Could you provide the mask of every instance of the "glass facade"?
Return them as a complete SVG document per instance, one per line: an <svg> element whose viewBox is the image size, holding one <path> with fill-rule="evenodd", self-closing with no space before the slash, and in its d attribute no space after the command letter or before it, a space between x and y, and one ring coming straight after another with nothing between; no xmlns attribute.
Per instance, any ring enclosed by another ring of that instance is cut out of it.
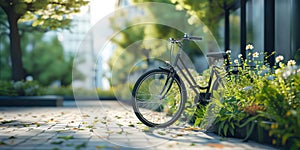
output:
<svg viewBox="0 0 300 150"><path fill-rule="evenodd" d="M239 54L241 53L240 48L240 42L241 38L240 35L241 31L240 24L240 17L241 11L240 13L240 8L237 9L232 11L230 11L229 21L230 23L229 27L230 26L230 44L231 56L234 59L236 59L238 55Z"/></svg>
<svg viewBox="0 0 300 150"><path fill-rule="evenodd" d="M239 53L245 54L245 48L246 44L250 43L254 45L255 51L262 53L269 53L276 51L275 56L279 55L283 55L286 61L290 59L295 59L299 65L300 61L300 30L298 29L300 25L300 20L299 16L300 12L300 0L236 0L225 10L229 12L229 23L224 25L229 27L229 36L224 36L228 38L227 39L224 45L229 45L229 49L231 49L232 53L231 57L236 58ZM273 57L268 59L269 63L274 64L274 55ZM263 54L259 58L264 59Z"/></svg>
<svg viewBox="0 0 300 150"><path fill-rule="evenodd" d="M291 37L291 33L290 29L291 25L291 1L289 0L281 1L283 0L275 0L275 10L276 8L275 15L275 48L278 53L278 54L282 55L286 58L290 58L292 54L291 53L291 43L290 45Z"/></svg>
<svg viewBox="0 0 300 150"><path fill-rule="evenodd" d="M263 53L264 45L264 15L262 15L264 12L264 1L260 0L248 0L246 3L246 43L250 43L254 45L255 49L255 51L262 53ZM263 59L263 57L261 54L260 58Z"/></svg>

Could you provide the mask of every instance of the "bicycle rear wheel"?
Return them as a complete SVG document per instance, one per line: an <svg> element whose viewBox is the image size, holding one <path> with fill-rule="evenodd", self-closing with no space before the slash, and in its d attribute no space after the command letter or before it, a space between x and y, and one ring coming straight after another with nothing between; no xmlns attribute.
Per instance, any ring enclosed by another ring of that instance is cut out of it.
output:
<svg viewBox="0 0 300 150"><path fill-rule="evenodd" d="M153 127L165 127L169 126L175 122L179 118L183 111L187 97L185 87L182 81L176 73L174 77L170 77L170 70L155 69L148 72L142 75L137 81L133 89L132 95L133 97L133 108L136 115L141 122L148 126ZM164 92L168 92L165 95L163 98ZM163 89L165 89L163 93L162 91Z"/></svg>

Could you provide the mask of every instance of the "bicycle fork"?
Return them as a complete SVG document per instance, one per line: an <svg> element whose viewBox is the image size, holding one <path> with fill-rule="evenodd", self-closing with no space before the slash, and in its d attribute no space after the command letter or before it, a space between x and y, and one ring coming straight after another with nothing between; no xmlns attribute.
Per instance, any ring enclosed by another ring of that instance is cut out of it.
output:
<svg viewBox="0 0 300 150"><path fill-rule="evenodd" d="M170 69L166 69L161 67L158 67L163 70L167 70L170 71L167 77L167 79L159 95L160 95L160 100L164 99L167 93L168 93L172 86L173 80L174 82L175 75L176 73L174 68L172 66Z"/></svg>

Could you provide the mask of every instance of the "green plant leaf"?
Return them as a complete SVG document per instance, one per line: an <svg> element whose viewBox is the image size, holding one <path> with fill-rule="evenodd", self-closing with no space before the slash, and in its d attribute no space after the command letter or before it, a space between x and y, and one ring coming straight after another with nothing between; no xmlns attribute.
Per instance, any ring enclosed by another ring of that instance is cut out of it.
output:
<svg viewBox="0 0 300 150"><path fill-rule="evenodd" d="M245 138L244 137L243 141L249 140L248 139L251 135L253 131L255 124L255 122L252 122L250 126L250 129L248 130L249 125L248 123L247 130L247 134Z"/></svg>
<svg viewBox="0 0 300 150"><path fill-rule="evenodd" d="M285 145L287 140L294 135L291 133L287 133L283 135L282 138L282 145Z"/></svg>
<svg viewBox="0 0 300 150"><path fill-rule="evenodd" d="M229 125L226 123L224 126L223 132L225 137L226 136L227 136Z"/></svg>
<svg viewBox="0 0 300 150"><path fill-rule="evenodd" d="M59 136L58 139L62 139L67 140L74 139L74 137L72 136Z"/></svg>
<svg viewBox="0 0 300 150"><path fill-rule="evenodd" d="M224 121L220 123L218 129L218 134L221 135L221 132L225 123Z"/></svg>

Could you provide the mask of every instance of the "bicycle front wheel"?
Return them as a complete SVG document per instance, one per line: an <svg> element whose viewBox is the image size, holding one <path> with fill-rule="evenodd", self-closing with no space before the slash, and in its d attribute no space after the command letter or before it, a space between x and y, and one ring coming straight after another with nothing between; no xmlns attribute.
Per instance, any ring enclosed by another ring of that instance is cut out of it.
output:
<svg viewBox="0 0 300 150"><path fill-rule="evenodd" d="M170 76L170 70L155 69L148 72L142 75L137 81L133 89L132 95L133 97L133 108L136 115L141 122L148 126L153 127L165 127L169 126L175 122L179 118L183 111L187 97L185 87L182 81L176 73L174 77Z"/></svg>

